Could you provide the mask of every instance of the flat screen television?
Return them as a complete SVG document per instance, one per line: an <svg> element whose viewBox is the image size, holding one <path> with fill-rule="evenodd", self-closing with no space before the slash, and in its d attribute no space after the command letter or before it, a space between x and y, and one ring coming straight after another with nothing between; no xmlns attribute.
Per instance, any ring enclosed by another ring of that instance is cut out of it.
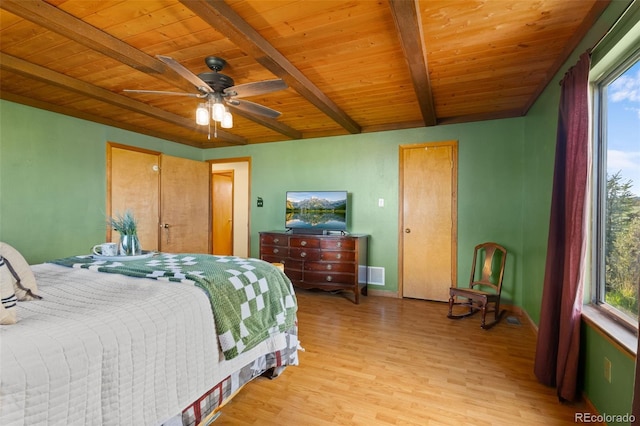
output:
<svg viewBox="0 0 640 426"><path fill-rule="evenodd" d="M348 191L288 191L286 194L285 227L293 232L323 233L329 231L340 231L345 232L347 228L348 196Z"/></svg>

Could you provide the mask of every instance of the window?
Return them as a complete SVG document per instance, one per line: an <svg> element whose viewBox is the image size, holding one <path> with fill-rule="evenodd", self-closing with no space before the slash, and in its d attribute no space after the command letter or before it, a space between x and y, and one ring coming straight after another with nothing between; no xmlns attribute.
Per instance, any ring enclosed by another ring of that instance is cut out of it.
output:
<svg viewBox="0 0 640 426"><path fill-rule="evenodd" d="M620 65L606 72L594 85L595 128L594 137L595 144L594 167L595 175L594 200L595 248L594 252L595 272L594 302L620 320L636 329L639 313L638 293L640 284L640 50L636 52Z"/></svg>

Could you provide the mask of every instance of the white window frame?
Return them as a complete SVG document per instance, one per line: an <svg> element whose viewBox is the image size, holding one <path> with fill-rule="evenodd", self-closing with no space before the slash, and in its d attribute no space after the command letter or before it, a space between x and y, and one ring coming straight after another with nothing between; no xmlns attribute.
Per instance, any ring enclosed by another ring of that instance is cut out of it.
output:
<svg viewBox="0 0 640 426"><path fill-rule="evenodd" d="M606 90L609 85L636 63L640 61L640 49L638 49L616 65L606 68L597 79L593 80L591 84L594 114L592 138L593 166L594 170L592 204L593 225L592 236L592 255L593 269L591 299L592 304L603 313L637 335L638 331L638 318L634 318L605 302L605 261L604 257L605 233L605 215L607 175L607 119Z"/></svg>
<svg viewBox="0 0 640 426"><path fill-rule="evenodd" d="M591 63L590 78L592 94L596 93L594 83L600 81L613 70L618 67L637 50L640 43L640 1L630 1L616 22L598 43L591 50ZM592 226L589 230L587 242L590 252L587 259L588 270L593 271L585 276L585 304L582 308L582 317L585 322L596 328L631 355L636 357L638 328L637 322L631 327L625 322L615 320L616 316L612 316L605 305L593 303L598 294L596 284L598 280L596 269L597 259L596 253L597 242L596 226ZM591 133L592 145L592 160L594 165L598 159L597 154L597 135L600 130L596 125ZM589 212L594 223L597 217L596 201L592 199ZM590 197L595 196L597 174L594 166L592 186L590 190ZM593 111L593 124L597 124L597 111ZM596 105L597 99L593 99L592 107ZM605 186L606 184L606 170L605 172Z"/></svg>

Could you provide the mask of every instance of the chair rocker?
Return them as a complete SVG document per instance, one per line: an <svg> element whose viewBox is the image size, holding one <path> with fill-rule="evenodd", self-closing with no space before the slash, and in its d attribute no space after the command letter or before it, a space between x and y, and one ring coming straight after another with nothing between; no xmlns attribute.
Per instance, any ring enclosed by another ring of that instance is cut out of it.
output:
<svg viewBox="0 0 640 426"><path fill-rule="evenodd" d="M449 291L450 295L449 302L448 318L459 319L481 312L481 328L488 329L497 324L502 318L505 311L500 311L500 297L507 251L500 244L488 242L475 246L469 288L451 287ZM466 307L461 314L453 314L454 305ZM494 312L494 321L486 323L486 314ZM479 271L480 278L476 278L476 264L483 266ZM462 298L467 300L462 302L456 302L457 298Z"/></svg>

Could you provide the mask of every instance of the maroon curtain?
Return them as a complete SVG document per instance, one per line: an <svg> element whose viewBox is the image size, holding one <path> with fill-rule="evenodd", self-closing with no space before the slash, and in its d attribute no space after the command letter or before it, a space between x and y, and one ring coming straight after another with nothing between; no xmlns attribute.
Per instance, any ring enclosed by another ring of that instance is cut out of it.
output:
<svg viewBox="0 0 640 426"><path fill-rule="evenodd" d="M562 82L558 127L546 265L534 370L539 381L547 385L557 387L557 394L561 400L572 401L576 399L577 393L582 299L583 291L581 283L585 242L585 207L588 178L589 127L588 78L590 63L589 53L584 53L577 64L568 71Z"/></svg>

